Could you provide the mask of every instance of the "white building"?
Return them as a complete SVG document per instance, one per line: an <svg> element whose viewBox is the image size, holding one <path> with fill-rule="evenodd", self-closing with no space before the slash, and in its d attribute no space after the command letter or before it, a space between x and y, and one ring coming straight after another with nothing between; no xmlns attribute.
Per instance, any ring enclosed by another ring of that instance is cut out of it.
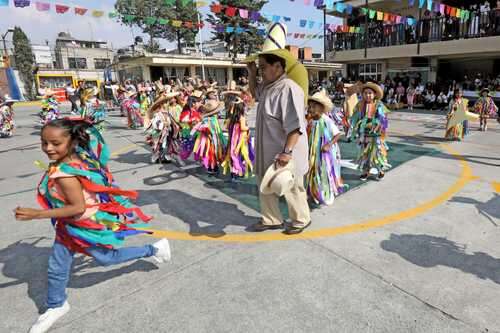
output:
<svg viewBox="0 0 500 333"><path fill-rule="evenodd" d="M54 60L50 46L46 45L32 45L32 50L35 60L35 64L39 66L39 67L48 68L53 68L54 64Z"/></svg>

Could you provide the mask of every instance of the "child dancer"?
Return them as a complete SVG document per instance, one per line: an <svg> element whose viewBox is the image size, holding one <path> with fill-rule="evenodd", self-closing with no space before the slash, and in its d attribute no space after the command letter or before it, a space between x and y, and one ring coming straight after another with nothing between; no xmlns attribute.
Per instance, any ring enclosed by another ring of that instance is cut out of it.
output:
<svg viewBox="0 0 500 333"><path fill-rule="evenodd" d="M203 97L201 91L195 91L187 98L187 102L184 106L183 110L180 115L181 133L181 147L180 158L185 161L191 154L193 150L194 145L194 141L191 135L191 132L194 126L200 122L202 118L199 110L202 104L201 102Z"/></svg>
<svg viewBox="0 0 500 333"><path fill-rule="evenodd" d="M170 100L175 98L179 93L168 93L158 98L148 111L149 117L151 121L149 126L146 130L146 140L152 147L151 163L156 163L171 162L172 156L178 154L179 148L179 140L180 126L178 122L175 118L175 114L170 112L170 110L167 104Z"/></svg>
<svg viewBox="0 0 500 333"><path fill-rule="evenodd" d="M413 112L413 108L415 96L416 92L412 84L410 84L406 91L407 97L407 105L409 110Z"/></svg>
<svg viewBox="0 0 500 333"><path fill-rule="evenodd" d="M136 100L137 93L132 91L126 93L123 102L124 109L126 110L128 123L128 128L132 129L136 129L142 127L144 123L141 115L139 103Z"/></svg>
<svg viewBox="0 0 500 333"><path fill-rule="evenodd" d="M243 99L235 95L229 95L226 99L226 105L228 118L226 121L226 125L228 132L229 141L227 147L225 158L221 165L224 174L230 171L233 181L238 177L246 177L253 176L253 164L255 156L253 141L246 119L246 114L247 106Z"/></svg>
<svg viewBox="0 0 500 333"><path fill-rule="evenodd" d="M317 204L324 204L329 205L333 203L335 197L344 192L344 185L341 176L340 153L340 149L337 142L340 136L340 131L332 119L327 116L327 112L332 109L333 105L326 91L322 90L309 97L308 107L308 118L310 119L308 125L309 151L309 170L306 179L306 186L309 197Z"/></svg>
<svg viewBox="0 0 500 333"><path fill-rule="evenodd" d="M498 108L495 104L493 100L489 95L489 88L483 88L480 93L480 98L476 102L474 106L475 111L479 114L480 120L480 126L479 131L487 131L487 123L488 117L493 116L498 112Z"/></svg>
<svg viewBox="0 0 500 333"><path fill-rule="evenodd" d="M456 113L460 112L460 109L464 107L466 102L462 97L462 91L459 89L454 89L453 96L449 104L448 108L446 129L445 138L450 140L454 140L461 141L464 136L463 121L455 124L451 122L452 118Z"/></svg>
<svg viewBox="0 0 500 333"><path fill-rule="evenodd" d="M43 125L55 119L59 118L59 114L58 104L59 104L54 96L54 92L47 90L45 95L42 100L42 108L39 114L40 118L40 123Z"/></svg>
<svg viewBox="0 0 500 333"><path fill-rule="evenodd" d="M104 128L104 122L106 114L105 104L100 101L97 97L99 92L97 88L89 88L84 91L80 100L84 102L80 109L80 117L87 119L101 132Z"/></svg>
<svg viewBox="0 0 500 333"><path fill-rule="evenodd" d="M191 134L194 138L194 144L193 151L195 160L200 161L210 174L216 174L218 171L218 166L224 158L225 149L227 144L226 139L219 124L218 115L222 107L222 103L214 100L209 100L201 107L202 115L202 121L193 127Z"/></svg>
<svg viewBox="0 0 500 333"><path fill-rule="evenodd" d="M148 96L146 87L141 87L139 91L140 91L139 95L140 111L142 118L143 116L144 127L147 128L149 127L150 120L147 112L149 108L150 104L149 96Z"/></svg>
<svg viewBox="0 0 500 333"><path fill-rule="evenodd" d="M17 100L14 100L7 96L6 96L5 100L0 106L0 138L5 138L12 137L15 127L14 117L14 113L12 107Z"/></svg>
<svg viewBox="0 0 500 333"><path fill-rule="evenodd" d="M383 97L383 91L376 83L368 82L362 86L362 100L357 104L351 121L352 133L352 139L357 138L359 149L357 160L359 168L362 172L360 179L363 181L367 181L369 173L372 168L376 168L378 172L377 180L383 179L385 172L392 166L388 163L387 156L387 147L385 144L385 135L388 125L388 120L386 114L386 109L384 105L381 101Z"/></svg>
<svg viewBox="0 0 500 333"><path fill-rule="evenodd" d="M93 257L98 264L105 266L121 263L140 258L152 257L159 263L170 261L170 250L168 241L163 239L154 244L137 247L114 248L122 245L125 237L150 232L135 228L145 226L137 220L146 222L150 220L139 208L133 207L128 198L137 198L137 192L124 190L117 187L107 166L109 152L99 132L89 123L84 120L58 119L45 125L41 132L42 150L52 162L38 187L38 200L43 209L15 208L16 220L51 219L55 229L56 237L48 265L48 280L47 311L39 317L30 330L31 333L45 332L60 318L69 311L70 307L67 301L66 287L70 277L72 261L75 253L79 253Z"/></svg>

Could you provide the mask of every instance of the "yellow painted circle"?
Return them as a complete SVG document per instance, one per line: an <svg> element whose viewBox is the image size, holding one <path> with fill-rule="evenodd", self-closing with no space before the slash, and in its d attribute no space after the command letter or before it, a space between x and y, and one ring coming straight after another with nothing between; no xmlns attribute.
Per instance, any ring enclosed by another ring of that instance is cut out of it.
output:
<svg viewBox="0 0 500 333"><path fill-rule="evenodd" d="M363 231L395 223L421 215L440 205L448 200L468 183L477 178L472 175L472 169L462 156L448 145L440 145L444 149L460 162L462 169L460 175L453 185L437 196L415 207L379 218L367 220L359 223L343 226L319 229L317 230L307 230L299 234L291 236L280 233L258 233L230 234L222 236L216 235L194 235L187 232L172 231L166 230L154 230L151 236L160 238L164 237L177 240L195 240L210 241L233 242L240 242L244 243L300 239L307 239L323 237L327 237Z"/></svg>

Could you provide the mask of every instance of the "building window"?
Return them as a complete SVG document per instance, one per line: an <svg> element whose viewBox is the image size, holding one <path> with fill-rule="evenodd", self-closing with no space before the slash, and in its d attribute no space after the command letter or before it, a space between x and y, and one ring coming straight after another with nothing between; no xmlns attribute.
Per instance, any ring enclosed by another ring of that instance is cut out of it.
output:
<svg viewBox="0 0 500 333"><path fill-rule="evenodd" d="M111 65L111 63L110 59L94 59L95 69L105 69Z"/></svg>
<svg viewBox="0 0 500 333"><path fill-rule="evenodd" d="M379 82L382 81L382 65L379 63L373 63L369 64L348 64L348 72L350 76L353 80L375 81Z"/></svg>
<svg viewBox="0 0 500 333"><path fill-rule="evenodd" d="M87 69L87 63L86 58L70 57L68 57L69 68L72 69Z"/></svg>

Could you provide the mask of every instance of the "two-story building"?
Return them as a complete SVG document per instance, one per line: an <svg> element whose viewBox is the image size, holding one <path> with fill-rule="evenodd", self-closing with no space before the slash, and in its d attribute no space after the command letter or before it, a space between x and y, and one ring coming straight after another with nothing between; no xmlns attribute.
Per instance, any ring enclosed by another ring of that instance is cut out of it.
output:
<svg viewBox="0 0 500 333"><path fill-rule="evenodd" d="M150 53L134 47L128 49L118 50L113 67L121 81L129 79L140 81L154 81L161 78L165 80L188 77L196 77L215 80L221 85L226 85L227 81L235 80L246 75L246 65L243 61L247 56L239 53L235 59L231 59L228 55L222 42L207 42L203 47L203 53L196 47L183 47L181 54L175 51L159 53ZM318 80L339 74L342 70L342 64L325 62L321 59L312 59L312 49L308 48L301 49L293 46L287 46L294 56L301 60L308 71L310 80ZM299 54L302 49L302 55Z"/></svg>
<svg viewBox="0 0 500 333"><path fill-rule="evenodd" d="M454 80L461 82L466 74L470 79L480 73L483 77L490 76L496 77L500 72L500 8L495 8L494 2L491 8L484 6L484 1L470 1L444 0L440 2L433 1L427 11L428 0L423 2L423 7L419 8L420 1L368 0L346 0L341 2L352 7L351 14L331 10L328 14L343 18L345 28L338 28L328 34L328 61L346 64L345 75L352 79L367 79L382 80L387 76L393 77L399 73L406 73L410 76L420 76L424 82L430 82ZM455 15L464 9L468 9L467 15Z"/></svg>
<svg viewBox="0 0 500 333"><path fill-rule="evenodd" d="M62 99L64 87L69 83L76 85L77 81L81 80L85 80L87 84L99 87L110 75L112 68L113 50L109 47L107 42L73 38L69 33L62 32L57 35L54 50L54 66L47 67L38 65L38 70L36 74L36 79L37 87L44 86L61 92Z"/></svg>
<svg viewBox="0 0 500 333"><path fill-rule="evenodd" d="M63 32L58 35L55 47L57 67L65 69L72 69L86 71L102 71L110 66L113 56L113 51L108 47L108 43L104 41L98 41L82 40L74 38L69 34Z"/></svg>

